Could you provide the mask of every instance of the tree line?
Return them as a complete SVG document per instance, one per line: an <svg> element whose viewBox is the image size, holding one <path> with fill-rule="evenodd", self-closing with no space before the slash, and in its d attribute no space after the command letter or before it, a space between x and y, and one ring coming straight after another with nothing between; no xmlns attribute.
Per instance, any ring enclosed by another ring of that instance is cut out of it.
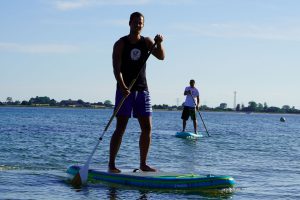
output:
<svg viewBox="0 0 300 200"><path fill-rule="evenodd" d="M21 102L17 100L18 101L13 101L12 97L7 97L6 102L1 102L0 100L0 106L8 105L13 106L43 106L62 107L101 107L106 108L104 107L110 108L114 106L110 100L106 100L103 102L99 102L95 103L85 102L82 100L81 99L75 100L68 99L68 100L57 101L54 99L50 99L50 98L46 96L42 97L37 96L34 98L29 98L31 99L27 101L25 100Z"/></svg>
<svg viewBox="0 0 300 200"><path fill-rule="evenodd" d="M21 102L17 100L13 101L12 97L7 97L6 102L0 102L0 106L39 106L62 107L76 107L97 108L113 108L114 106L110 100L106 100L103 102L99 102L95 103L85 102L81 99L75 100L67 99L69 100L63 100L59 102L46 96L42 97L37 96L34 98L30 98L30 100L26 101L25 100ZM250 101L247 106L241 104L237 104L236 108L232 109L233 108L227 108L227 103L221 103L220 106L212 108L206 105L202 105L199 110L206 111L219 111L223 112L228 111L244 112L249 113L253 112L268 113L291 113L300 114L300 110L297 109L293 106L285 105L280 108L273 106L268 107L267 103L261 104L263 103L257 103L254 101ZM153 109L168 110L183 110L183 105L177 106L176 105L170 106L166 104L158 105L154 104L152 107Z"/></svg>
<svg viewBox="0 0 300 200"><path fill-rule="evenodd" d="M256 103L255 101L251 101L247 104L249 105L246 107L243 105L238 104L236 108L236 111L249 112L257 112L274 113L300 113L300 110L297 109L293 106L285 105L280 108L279 107L271 106L270 107L266 104L268 103L261 104L263 103Z"/></svg>
<svg viewBox="0 0 300 200"><path fill-rule="evenodd" d="M252 112L261 113L289 113L300 114L300 110L296 109L294 106L292 107L288 105L285 105L280 108L278 107L272 106L268 107L267 103L261 104L262 103L257 103L254 101L250 101L247 106L246 106L242 104L237 104L236 108L227 108L227 104L225 103L221 103L220 106L212 108L205 105L200 106L200 110L205 111L216 111L223 112L230 111L250 113ZM169 106L165 104L162 105L155 105L154 104L153 109L158 109L167 110L165 109L172 110L181 110L183 109L183 105L179 106Z"/></svg>

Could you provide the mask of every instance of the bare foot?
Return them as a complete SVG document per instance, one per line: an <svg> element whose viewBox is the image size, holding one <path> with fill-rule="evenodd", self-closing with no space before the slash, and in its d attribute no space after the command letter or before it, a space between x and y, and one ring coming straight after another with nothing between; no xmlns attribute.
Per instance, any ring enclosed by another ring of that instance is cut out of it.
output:
<svg viewBox="0 0 300 200"><path fill-rule="evenodd" d="M140 166L140 170L141 170L145 172L156 172L156 169L154 168L152 168L147 165L142 165L144 166Z"/></svg>
<svg viewBox="0 0 300 200"><path fill-rule="evenodd" d="M109 168L108 171L110 173L121 173L121 170L117 169L119 168L114 167L113 168Z"/></svg>

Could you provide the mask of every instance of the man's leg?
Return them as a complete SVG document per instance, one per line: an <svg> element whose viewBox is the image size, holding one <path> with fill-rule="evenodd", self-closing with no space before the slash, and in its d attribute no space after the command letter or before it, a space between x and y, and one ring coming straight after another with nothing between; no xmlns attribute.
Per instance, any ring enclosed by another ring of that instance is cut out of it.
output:
<svg viewBox="0 0 300 200"><path fill-rule="evenodd" d="M140 169L143 171L156 171L155 169L150 167L146 164L147 162L147 158L148 152L151 142L152 121L152 117L150 116L144 116L142 117L138 117L138 120L141 128L141 132L139 144L140 150Z"/></svg>
<svg viewBox="0 0 300 200"><path fill-rule="evenodd" d="M195 119L193 120L194 130L195 134L197 134L197 120Z"/></svg>
<svg viewBox="0 0 300 200"><path fill-rule="evenodd" d="M182 132L185 132L186 127L186 123L189 117L189 109L188 111L187 107L184 107L183 111L182 112L181 118L183 121L183 127Z"/></svg>
<svg viewBox="0 0 300 200"><path fill-rule="evenodd" d="M183 127L182 132L185 132L186 126L186 121L188 120L183 119Z"/></svg>
<svg viewBox="0 0 300 200"><path fill-rule="evenodd" d="M109 166L109 172L118 173L122 172L115 166L115 160L119 149L122 141L122 137L124 133L125 132L129 117L119 116L118 115L117 120L116 128L111 138L110 145L110 149Z"/></svg>
<svg viewBox="0 0 300 200"><path fill-rule="evenodd" d="M193 110L192 109L190 113L191 117L192 121L193 119L194 133L197 134L197 121L195 109L194 109Z"/></svg>

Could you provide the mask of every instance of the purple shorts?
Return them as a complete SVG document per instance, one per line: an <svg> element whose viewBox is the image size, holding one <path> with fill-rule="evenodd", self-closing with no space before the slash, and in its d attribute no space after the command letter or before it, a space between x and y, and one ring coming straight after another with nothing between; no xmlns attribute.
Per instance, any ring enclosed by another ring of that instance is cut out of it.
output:
<svg viewBox="0 0 300 200"><path fill-rule="evenodd" d="M152 114L152 109L150 96L148 91L131 91L130 95L127 97L121 107L116 116L124 116L131 117L131 114L133 110L133 117L136 118L144 116L151 116ZM123 97L121 90L117 89L116 93L115 102L115 108L116 108Z"/></svg>

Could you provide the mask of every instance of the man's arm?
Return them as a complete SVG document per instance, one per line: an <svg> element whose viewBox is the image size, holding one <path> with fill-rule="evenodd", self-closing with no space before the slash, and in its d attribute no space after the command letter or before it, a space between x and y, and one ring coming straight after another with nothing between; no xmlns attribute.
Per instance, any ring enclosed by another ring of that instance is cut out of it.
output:
<svg viewBox="0 0 300 200"><path fill-rule="evenodd" d="M123 93L123 95L129 95L130 92L123 79L121 71L122 57L122 53L124 45L123 41L121 40L119 40L114 44L112 57L113 63L113 70L115 78L117 81Z"/></svg>
<svg viewBox="0 0 300 200"><path fill-rule="evenodd" d="M184 95L191 95L191 91L189 90L185 90L184 93Z"/></svg>
<svg viewBox="0 0 300 200"><path fill-rule="evenodd" d="M163 38L163 36L158 34L158 36L157 34L155 38L154 40L155 40L157 45L156 46L153 50L152 53L156 58L160 60L164 60L165 56L165 52L162 44ZM151 38L147 37L146 39L147 45L149 49L154 45L154 42Z"/></svg>

